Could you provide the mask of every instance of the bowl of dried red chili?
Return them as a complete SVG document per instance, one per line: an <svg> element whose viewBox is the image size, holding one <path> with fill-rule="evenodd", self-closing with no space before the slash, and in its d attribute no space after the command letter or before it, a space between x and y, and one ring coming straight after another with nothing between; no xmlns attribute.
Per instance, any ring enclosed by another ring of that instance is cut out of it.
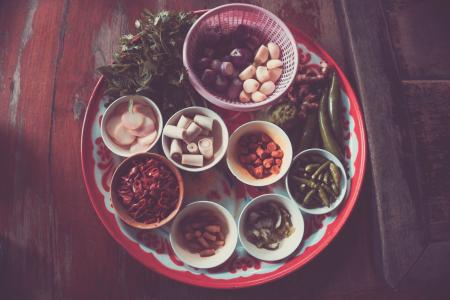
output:
<svg viewBox="0 0 450 300"><path fill-rule="evenodd" d="M124 160L117 168L113 175L111 185L111 201L121 220L133 227L141 229L153 229L164 225L174 218L181 206L184 194L184 186L183 179L179 171L171 162L161 155L153 153L141 153L132 156Z"/></svg>

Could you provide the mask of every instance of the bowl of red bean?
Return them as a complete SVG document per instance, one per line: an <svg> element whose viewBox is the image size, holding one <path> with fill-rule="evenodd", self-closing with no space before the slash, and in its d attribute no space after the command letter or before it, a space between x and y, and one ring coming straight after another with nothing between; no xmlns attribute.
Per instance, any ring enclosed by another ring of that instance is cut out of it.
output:
<svg viewBox="0 0 450 300"><path fill-rule="evenodd" d="M237 179L246 184L254 186L264 186L272 184L281 179L287 172L292 160L292 146L289 138L285 132L279 127L272 123L264 121L252 121L242 125L235 130L230 138L227 153L227 163L230 170Z"/></svg>
<svg viewBox="0 0 450 300"><path fill-rule="evenodd" d="M152 229L160 227L164 225L174 218L181 206L184 195L184 184L183 179L179 171L171 162L161 155L153 153L141 153L132 156L124 160L117 168L113 175L111 185L111 190L110 194L112 203L120 219L130 226L141 229Z"/></svg>

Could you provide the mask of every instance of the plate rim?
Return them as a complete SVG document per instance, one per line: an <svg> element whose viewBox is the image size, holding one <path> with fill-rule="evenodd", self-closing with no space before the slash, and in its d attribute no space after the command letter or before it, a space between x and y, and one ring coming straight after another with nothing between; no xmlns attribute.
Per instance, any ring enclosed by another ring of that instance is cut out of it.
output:
<svg viewBox="0 0 450 300"><path fill-rule="evenodd" d="M89 162L85 152L92 153L92 149L87 149L86 140L87 132L91 134L91 130L87 127L87 123L93 118L95 123L95 115L89 114L92 109L93 101L98 95L99 90L105 82L103 75L99 78L90 96L86 109L81 132L81 161L83 181L91 203L98 217L110 235L135 259L150 269L160 274L180 282L202 287L225 289L234 289L255 286L279 279L303 267L320 254L335 238L347 221L349 216L353 210L360 193L365 174L367 155L366 150L367 144L365 126L362 111L357 97L347 78L335 60L315 41L296 27L287 24L298 44L300 42L310 50L318 54L330 64L334 66L339 75L343 87L355 111L354 118L360 132L361 140L358 140L361 163L359 170L355 169L354 182L354 197L347 199L347 205L339 213L335 226L332 231L326 233L315 248L308 253L308 247L303 254L302 259L294 258L295 262L279 269L263 274L255 274L248 277L239 277L231 279L219 279L211 278L203 274L192 274L187 271L180 271L169 269L152 255L144 261L138 252L143 250L135 243L130 244L123 236L117 235L117 229L109 226L106 218L97 206L95 191L91 190L89 178L94 174L85 173ZM114 218L113 213L110 218Z"/></svg>

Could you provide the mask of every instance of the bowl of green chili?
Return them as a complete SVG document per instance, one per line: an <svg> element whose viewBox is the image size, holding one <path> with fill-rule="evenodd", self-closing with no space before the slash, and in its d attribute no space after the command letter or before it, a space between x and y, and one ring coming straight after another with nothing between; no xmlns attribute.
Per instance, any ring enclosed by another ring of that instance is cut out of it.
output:
<svg viewBox="0 0 450 300"><path fill-rule="evenodd" d="M315 215L325 214L330 212L339 206L343 201L345 197L348 183L345 169L341 162L336 156L325 150L317 148L313 148L301 152L293 158L293 162L286 177L286 186L289 196L296 201L299 207L303 212Z"/></svg>

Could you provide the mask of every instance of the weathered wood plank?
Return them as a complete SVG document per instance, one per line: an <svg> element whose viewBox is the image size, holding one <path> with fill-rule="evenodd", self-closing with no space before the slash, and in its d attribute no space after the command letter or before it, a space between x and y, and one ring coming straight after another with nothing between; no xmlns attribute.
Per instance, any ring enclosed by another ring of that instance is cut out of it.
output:
<svg viewBox="0 0 450 300"><path fill-rule="evenodd" d="M388 34L382 11L378 1L359 1L343 0L344 23L346 27L352 66L357 79L368 132L368 140L374 187L374 209L379 239L375 249L379 255L378 265L384 277L389 284L396 285L406 274L422 253L426 236L422 223L420 193L415 162L416 156L414 139L409 127L409 116L402 100L398 86L398 79L395 64L390 51Z"/></svg>
<svg viewBox="0 0 450 300"><path fill-rule="evenodd" d="M450 275L450 259L444 259L449 257L450 249L450 241L445 241L443 242L437 242L428 245L420 259L419 259L410 272L404 283L405 286L418 286L426 284L430 289L433 288L437 290L441 295L446 297L450 296L450 287L448 284L448 279Z"/></svg>
<svg viewBox="0 0 450 300"><path fill-rule="evenodd" d="M423 187L423 196L422 200L425 204L425 208L427 212L426 219L429 229L429 239L435 241L450 240L450 187L447 182L450 182L450 134L449 127L443 124L449 124L450 114L450 103L447 96L450 95L450 81L404 81L402 86L405 102L410 112L412 126L414 130L417 141L418 158L417 163L420 167L421 171L421 184Z"/></svg>
<svg viewBox="0 0 450 300"><path fill-rule="evenodd" d="M5 268L9 271L2 273L1 283L8 299L53 298L53 262L55 225L54 221L55 211L53 206L54 200L50 191L49 168L49 132L51 124L54 63L58 41L58 29L60 24L62 3L55 3L33 0L3 3L1 11L2 33L5 27L7 45L12 45L11 48L2 46L2 86L9 87L2 91L2 130L6 130L0 153L2 164L1 180L2 192L2 207L0 211L2 244L5 254Z"/></svg>
<svg viewBox="0 0 450 300"><path fill-rule="evenodd" d="M408 0L383 0L383 7L386 14L386 19L389 26L390 36L397 61L401 79L418 79L422 80L427 79L450 79L450 40L448 36L448 28L450 28L450 2L445 0L412 1Z"/></svg>
<svg viewBox="0 0 450 300"><path fill-rule="evenodd" d="M374 273L370 259L369 220L371 187L366 185L356 208L342 232L326 251L302 270L276 282L264 286L236 291L214 291L180 284L147 269L133 259L110 237L99 221L89 202L82 182L79 154L79 142L84 108L97 78L94 68L109 61L120 34L131 30L135 19L144 6L153 9L199 9L225 3L221 1L106 1L0 1L0 43L8 46L0 48L0 98L9 100L17 96L17 118L12 118L10 101L0 101L0 116L0 136L7 146L0 148L0 164L7 171L0 173L2 195L12 195L2 205L0 212L0 242L7 255L0 277L1 298L66 299L176 299L180 298L197 299L274 298L293 299L369 299L392 298L399 295L383 288L382 282ZM341 26L335 11L335 2L304 0L295 2L285 0L281 1L251 1L269 9L319 41L345 69L347 60L343 48L346 42L341 40ZM426 291L405 289L409 299L419 299ZM13 77L20 61L19 76ZM18 153L19 159L9 159Z"/></svg>
<svg viewBox="0 0 450 300"><path fill-rule="evenodd" d="M81 181L78 151L82 112L97 77L95 67L110 61L112 51L116 47L119 34L131 26L135 17L128 17L134 12L138 13L147 4L115 2L112 6L109 1L90 2L90 9L86 10L88 2L61 2L53 27L59 29L54 35L54 43L46 45L54 52L46 57L56 63L48 71L52 95L48 97L49 104L54 101L52 118L50 109L46 114L26 115L30 123L37 118L48 123L46 127L37 124L42 131L39 136L51 134L51 147L49 172L51 179L42 177L42 181L51 182L51 192L54 208L52 218L57 229L54 234L52 259L48 259L46 267L54 270L54 285L45 287L38 280L35 285L58 298L115 298L119 299L154 298L168 299L188 295L197 298L204 298L210 295L210 291L176 283L148 270L136 262L111 239L101 225L90 206ZM266 294L272 298L278 295L281 288L286 299L294 298L298 295L320 297L318 293L312 293L311 285L320 292L319 286L325 285L331 295L335 291L352 291L367 287L376 287L379 283L373 283L375 279L366 254L368 250L366 235L359 233L355 235L354 231L367 231L367 227L357 226L358 221L353 221L343 238L338 239L332 248L302 272L298 272L281 281L259 288L250 289L245 295ZM292 4L287 1L280 3L269 3L264 5L302 28L309 34L328 44L333 55L343 57L338 38L331 41L321 35L334 36L339 33L334 15L334 7L330 2L322 1L317 4L306 1ZM336 260L343 261L353 261L356 255L358 263L342 264L348 275L342 276L340 269L336 269L327 276L325 283L320 272ZM204 1L195 3L170 2L159 7L178 8L182 5L191 10L213 5ZM241 294L236 292L213 292L215 298L224 300ZM353 271L362 264L369 266L363 270L370 276L359 276ZM288 288L300 282L305 282L305 287L292 294ZM367 206L357 212L359 220L365 220ZM347 243L359 244L350 251L342 251ZM39 31L47 30L43 19L34 26L42 26ZM17 286L23 289L25 282L18 282ZM36 275L28 275L34 280ZM349 275L354 281L347 280ZM39 14L42 19L47 18Z"/></svg>
<svg viewBox="0 0 450 300"><path fill-rule="evenodd" d="M50 133L52 138L50 171L53 197L57 200L54 205L56 210L55 221L57 229L55 236L56 243L54 267L55 267L54 287L56 299L82 299L93 298L100 299L111 298L117 286L119 291L126 284L127 280L120 281L116 280L123 266L119 262L123 252L107 233L92 208L84 188L81 174L80 149L81 131L85 107L98 77L95 68L111 61L113 49L117 46L117 41L125 26L126 21L121 5L107 1L75 1L67 2L61 14L64 21L60 27L60 45L55 56L57 68L52 78L55 82L54 97L54 109L52 127ZM115 297L126 299L127 295L119 292Z"/></svg>

